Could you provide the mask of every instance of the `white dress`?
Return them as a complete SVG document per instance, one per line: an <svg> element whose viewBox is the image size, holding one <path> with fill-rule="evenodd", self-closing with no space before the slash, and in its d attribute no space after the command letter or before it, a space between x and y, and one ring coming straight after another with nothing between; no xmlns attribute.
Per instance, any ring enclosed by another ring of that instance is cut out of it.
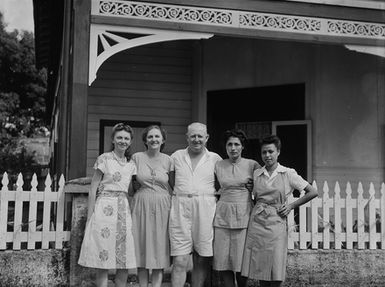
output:
<svg viewBox="0 0 385 287"><path fill-rule="evenodd" d="M78 263L83 266L102 269L127 269L136 268L136 263L134 243L132 232L132 225L131 212L128 200L128 189L132 176L136 174L136 168L135 163L131 160L124 163L118 161L112 151L99 156L94 166L95 169L99 169L104 175L99 185L94 211L86 227Z"/></svg>

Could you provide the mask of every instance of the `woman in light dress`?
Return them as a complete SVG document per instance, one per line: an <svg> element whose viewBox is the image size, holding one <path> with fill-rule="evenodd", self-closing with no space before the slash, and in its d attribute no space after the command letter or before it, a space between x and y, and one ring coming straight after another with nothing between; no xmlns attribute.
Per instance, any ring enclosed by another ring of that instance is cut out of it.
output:
<svg viewBox="0 0 385 287"><path fill-rule="evenodd" d="M127 197L128 190L132 178L136 173L136 167L134 162L130 158L130 147L133 137L133 131L131 127L122 123L119 123L113 127L111 136L112 140L113 148L112 152L103 153L98 157L94 166L95 171L92 180L89 198L87 222L78 263L83 266L94 268L98 269L96 273L96 285L106 287L108 280L108 270L112 269L116 270L115 282L116 286L121 287L126 286L128 274L128 269L136 268L136 264L133 235L131 230L132 226L131 213Z"/></svg>
<svg viewBox="0 0 385 287"><path fill-rule="evenodd" d="M227 130L224 135L224 142L228 158L217 162L215 168L215 174L220 186L218 193L220 197L217 203L216 211L214 219L214 246L213 269L219 271L225 287L234 287L236 282L238 287L242 287L246 286L247 278L241 276L241 268L243 252L249 218L252 206L251 195L247 188L248 184L252 179L254 170L261 166L254 160L243 158L242 153L247 139L245 133L241 130Z"/></svg>
<svg viewBox="0 0 385 287"><path fill-rule="evenodd" d="M280 286L285 279L287 256L287 242L288 238L287 229L287 215L294 209L316 197L319 193L293 169L282 166L278 162L278 158L281 148L281 144L280 139L276 136L267 136L261 140L261 152L262 160L266 165L254 172L254 181L253 194L255 198L255 205L252 211L249 223L247 234L242 267L242 275L252 279L259 280L260 286ZM306 191L304 196L289 204L287 202L288 195L292 193L294 189Z"/></svg>
<svg viewBox="0 0 385 287"><path fill-rule="evenodd" d="M166 134L164 130L158 126L154 125L146 128L143 132L142 139L147 151L135 153L133 157L137 167L137 175L136 180L139 185L133 184L136 190L133 201L133 231L136 251L139 285L143 287L149 286L150 276L151 271L151 283L153 287L160 287L162 282L164 268L170 267L170 253L168 229L168 225L171 203L172 183L174 168L172 159L167 155L161 152L165 144L166 138Z"/></svg>

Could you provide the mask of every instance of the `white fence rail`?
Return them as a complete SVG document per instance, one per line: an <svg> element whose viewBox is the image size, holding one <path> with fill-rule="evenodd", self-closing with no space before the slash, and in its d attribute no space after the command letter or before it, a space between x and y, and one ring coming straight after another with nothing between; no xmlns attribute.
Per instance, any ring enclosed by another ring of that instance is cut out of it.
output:
<svg viewBox="0 0 385 287"><path fill-rule="evenodd" d="M32 175L31 185L31 189L26 191L23 188L24 181L21 172L18 176L16 183L16 190L8 190L9 180L7 173L4 173L1 181L2 185L0 192L0 250L4 250L9 249L18 250L22 249L22 243L28 249L36 249L36 243L41 244L41 249L62 249L64 242L69 241L70 237L70 231L63 230L64 218L64 211L65 199L63 191L65 181L63 176L60 177L58 191L51 190L52 181L49 175L45 178L45 186L44 191L37 191L38 182L36 174ZM7 246L12 243L11 249ZM37 222L41 223L37 227Z"/></svg>
<svg viewBox="0 0 385 287"><path fill-rule="evenodd" d="M288 226L289 232L288 249L385 249L385 185L383 182L378 193L370 182L368 193L368 198L364 198L364 190L363 185L359 183L357 189L357 198L352 198L352 192L351 183L347 183L345 191L346 196L341 199L341 188L337 181L334 187L333 197L329 196L330 191L327 182L324 182L321 196L299 207L299 213L291 212L288 217ZM290 202L296 199L291 196L288 200ZM317 188L315 181L312 185Z"/></svg>

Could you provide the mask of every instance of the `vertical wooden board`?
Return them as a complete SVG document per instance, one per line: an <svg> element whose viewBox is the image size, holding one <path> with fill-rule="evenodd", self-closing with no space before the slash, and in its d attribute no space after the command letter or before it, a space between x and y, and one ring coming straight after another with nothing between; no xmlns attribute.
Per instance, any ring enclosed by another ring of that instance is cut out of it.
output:
<svg viewBox="0 0 385 287"><path fill-rule="evenodd" d="M345 201L346 211L346 249L353 249L353 243L354 239L353 232L353 216L352 209L356 207L357 206L353 201L351 197L352 192L350 182L347 183L346 192L346 197Z"/></svg>
<svg viewBox="0 0 385 287"><path fill-rule="evenodd" d="M62 174L59 180L59 187L57 193L58 198L57 199L56 221L55 240L55 249L62 249L63 245L64 237L63 229L64 213L65 195L63 191L65 182L64 177Z"/></svg>
<svg viewBox="0 0 385 287"><path fill-rule="evenodd" d="M22 191L15 191L16 198L15 200L14 221L13 242L13 250L20 250L21 248L21 242L22 222L22 216L23 206L22 195Z"/></svg>
<svg viewBox="0 0 385 287"><path fill-rule="evenodd" d="M317 197L310 202L311 210L311 225L312 223L311 230L311 245L312 249L318 249L318 211L319 203L320 199ZM317 191L318 189L315 181L313 181L313 186Z"/></svg>
<svg viewBox="0 0 385 287"><path fill-rule="evenodd" d="M363 189L362 184L363 183L359 182L358 187L357 208L357 225L358 245L358 249L364 249L365 247L365 241L364 243L365 237L365 218L364 213L365 203L363 196Z"/></svg>
<svg viewBox="0 0 385 287"><path fill-rule="evenodd" d="M20 250L21 246L21 242L22 222L23 200L22 201L23 185L23 177L21 173L19 173L18 178L16 182L16 186L17 186L15 193L15 202L14 217L14 221L13 242L13 250Z"/></svg>
<svg viewBox="0 0 385 287"><path fill-rule="evenodd" d="M324 182L323 193L322 207L323 211L323 227L324 225L323 232L323 248L325 249L329 249L330 247L330 229L329 210L329 189L326 181Z"/></svg>
<svg viewBox="0 0 385 287"><path fill-rule="evenodd" d="M369 249L376 249L377 244L376 227L376 206L375 191L373 183L370 183L369 194L369 199L368 203L369 207L369 218L368 222L369 226Z"/></svg>
<svg viewBox="0 0 385 287"><path fill-rule="evenodd" d="M9 180L8 182L8 177L7 172L3 174L2 184L2 188L0 191L0 250L5 250L6 248L6 234L7 230L8 212L8 197L7 199L8 186Z"/></svg>
<svg viewBox="0 0 385 287"><path fill-rule="evenodd" d="M306 238L307 212L306 212L308 204L307 203L302 205L299 208L299 248L302 249L306 249L307 245ZM304 191L301 191L301 197L305 195Z"/></svg>
<svg viewBox="0 0 385 287"><path fill-rule="evenodd" d="M292 212L288 215L287 219L288 229L288 249L294 249L294 239L293 239L296 228L294 218L294 213ZM293 195L291 193L287 200L289 204L294 201Z"/></svg>
<svg viewBox="0 0 385 287"><path fill-rule="evenodd" d="M43 219L42 240L42 249L48 249L49 247L49 242L50 222L50 217L51 199L50 201L51 185L52 183L50 175L48 173L45 183L44 197L43 208Z"/></svg>
<svg viewBox="0 0 385 287"><path fill-rule="evenodd" d="M341 249L341 204L340 199L341 201L340 194L340 187L338 181L337 181L335 186L334 205L334 233L335 249Z"/></svg>
<svg viewBox="0 0 385 287"><path fill-rule="evenodd" d="M380 205L381 223L381 249L385 249L385 185L383 182L381 185L381 190L380 194L381 194L380 201Z"/></svg>
<svg viewBox="0 0 385 287"><path fill-rule="evenodd" d="M31 185L31 189L29 202L29 206L28 227L28 243L27 248L31 250L35 249L35 243L34 234L36 231L37 209L37 183L38 185L36 173L34 174L32 178Z"/></svg>

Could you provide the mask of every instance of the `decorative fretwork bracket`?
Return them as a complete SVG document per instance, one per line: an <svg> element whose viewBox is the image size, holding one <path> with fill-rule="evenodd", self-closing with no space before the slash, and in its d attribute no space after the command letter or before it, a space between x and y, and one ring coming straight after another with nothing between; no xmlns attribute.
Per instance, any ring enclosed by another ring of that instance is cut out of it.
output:
<svg viewBox="0 0 385 287"><path fill-rule="evenodd" d="M182 31L178 31L154 29L129 27L95 24L91 24L90 33L89 86L96 78L97 71L100 67L108 58L121 51L135 47L154 43L177 40L207 39L213 36L213 34Z"/></svg>

